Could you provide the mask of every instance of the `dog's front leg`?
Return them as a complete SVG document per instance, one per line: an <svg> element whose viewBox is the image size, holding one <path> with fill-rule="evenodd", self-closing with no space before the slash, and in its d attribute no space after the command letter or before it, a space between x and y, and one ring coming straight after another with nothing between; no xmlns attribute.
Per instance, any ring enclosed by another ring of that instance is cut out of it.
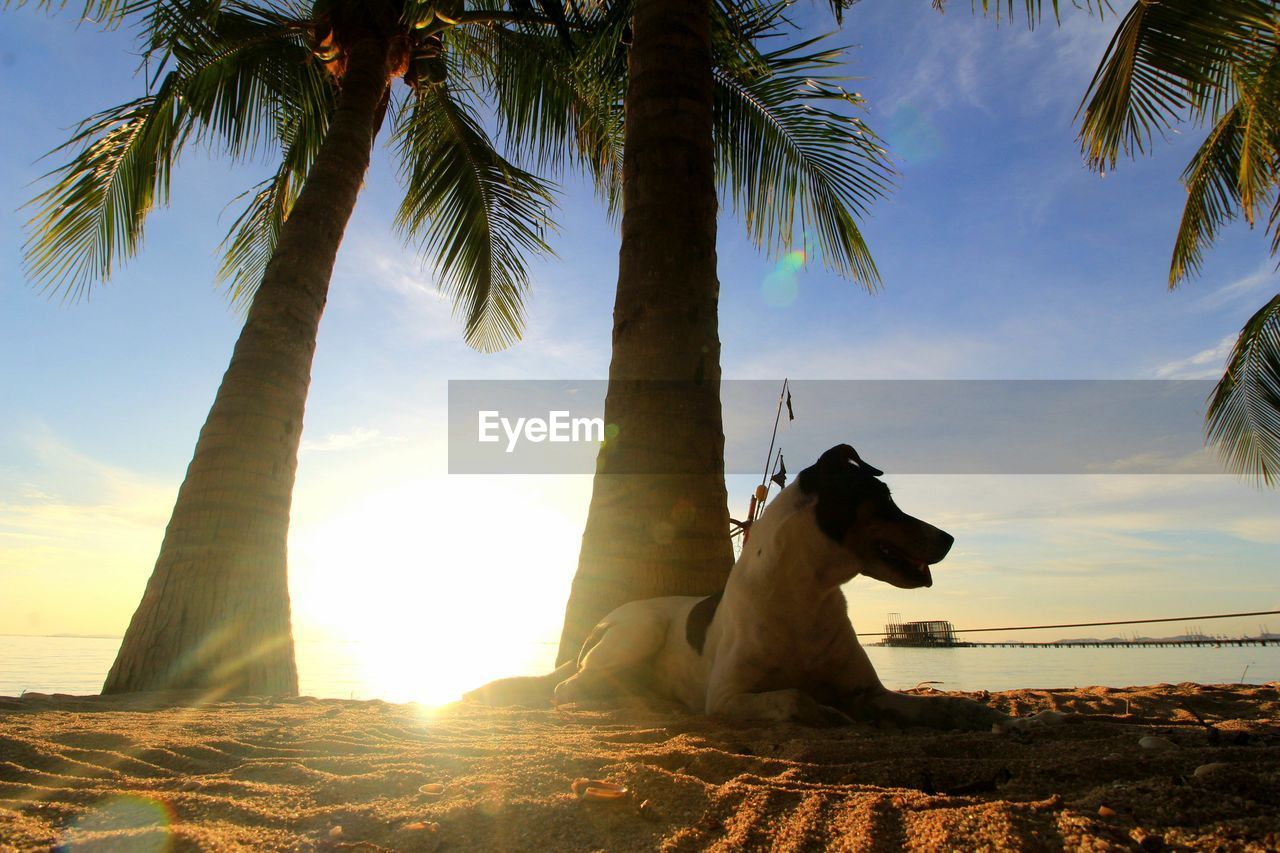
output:
<svg viewBox="0 0 1280 853"><path fill-rule="evenodd" d="M793 721L816 727L826 727L850 724L854 721L847 715L838 709L821 703L802 691L795 689L780 689L758 693L738 693L727 696L713 703L708 709L710 713L746 720Z"/></svg>
<svg viewBox="0 0 1280 853"><path fill-rule="evenodd" d="M915 725L938 729L991 730L993 724L1006 724L1012 719L1002 712L966 698L949 696L921 696L898 693L882 688L874 688L852 694L841 704L843 709L855 718L878 721L887 720L905 725Z"/></svg>

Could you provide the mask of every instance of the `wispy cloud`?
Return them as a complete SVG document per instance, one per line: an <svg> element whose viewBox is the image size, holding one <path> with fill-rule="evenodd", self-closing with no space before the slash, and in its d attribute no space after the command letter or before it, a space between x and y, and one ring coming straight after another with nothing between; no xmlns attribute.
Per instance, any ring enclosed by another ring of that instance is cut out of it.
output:
<svg viewBox="0 0 1280 853"><path fill-rule="evenodd" d="M390 294L399 299L406 310L402 315L404 330L420 340L451 340L460 336L461 330L448 299L437 287L430 273L423 269L418 259L389 237L360 234L350 241L338 272L343 278L356 283L357 287L368 292Z"/></svg>
<svg viewBox="0 0 1280 853"><path fill-rule="evenodd" d="M303 440L301 447L302 451L321 452L346 451L402 441L404 437L383 435L379 430L362 427L356 427L344 433L332 433L320 440Z"/></svg>
<svg viewBox="0 0 1280 853"><path fill-rule="evenodd" d="M1280 275L1276 274L1274 263L1268 258L1253 272L1221 286L1195 300L1192 304L1195 309L1206 310L1218 309L1234 303L1252 294L1266 286L1275 287L1280 285Z"/></svg>
<svg viewBox="0 0 1280 853"><path fill-rule="evenodd" d="M526 295L527 320L519 343L497 354L486 354L483 359L449 358L456 365L450 378L499 376L578 376L604 375L608 364L608 334L601 334L595 341L585 340L578 330L584 327L608 328L608 316L593 305L584 309L564 279L574 274L552 262L530 263L530 290ZM469 352L463 343L463 323L446 295L438 287L432 270L388 236L361 233L353 239L340 274L354 283L357 298L390 298L395 301L396 339L421 347L451 347L453 352ZM584 310L592 311L585 319Z"/></svg>
<svg viewBox="0 0 1280 853"><path fill-rule="evenodd" d="M823 339L792 340L761 355L753 350L740 359L725 360L726 379L773 379L785 376L801 379L931 379L963 377L978 371L975 367L991 355L995 348L991 341L972 335L930 335L919 332L891 332L873 339L867 339L854 344Z"/></svg>
<svg viewBox="0 0 1280 853"><path fill-rule="evenodd" d="M21 438L32 464L39 486L7 476L0 483L0 550L0 624L20 632L78 632L111 633L122 631L155 559L157 547L174 500L175 485L89 457L48 433Z"/></svg>
<svg viewBox="0 0 1280 853"><path fill-rule="evenodd" d="M916 45L915 60L907 70L893 76L885 75L876 82L889 94L876 105L877 111L891 112L905 104L924 111L936 111L955 107L986 110L986 91L982 64L985 42L989 35L982 31L978 23L952 19L944 21L925 19L912 24L902 23L904 40Z"/></svg>
<svg viewBox="0 0 1280 853"><path fill-rule="evenodd" d="M1233 334L1225 337L1213 346L1202 350L1188 357L1167 362L1156 368L1156 378L1167 379L1212 379L1220 376L1227 357L1237 337Z"/></svg>
<svg viewBox="0 0 1280 853"><path fill-rule="evenodd" d="M164 484L128 469L97 460L75 449L50 432L40 431L18 438L26 448L39 485L13 475L0 482L11 499L0 501L0 533L23 527L28 533L45 530L47 526L40 519L55 519L55 529L78 511L127 524L163 524L172 503L175 484Z"/></svg>

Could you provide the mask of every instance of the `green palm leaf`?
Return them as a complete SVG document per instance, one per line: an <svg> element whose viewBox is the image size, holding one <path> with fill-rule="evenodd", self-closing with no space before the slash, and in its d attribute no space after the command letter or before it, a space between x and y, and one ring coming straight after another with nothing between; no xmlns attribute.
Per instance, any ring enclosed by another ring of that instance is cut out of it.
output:
<svg viewBox="0 0 1280 853"><path fill-rule="evenodd" d="M102 112L85 121L60 149L79 149L68 163L45 176L57 179L28 204L37 210L27 226L31 234L24 246L28 277L44 289L63 289L64 296L77 300L94 281L107 279L120 261L133 255L140 245L144 218L156 203L167 203L172 165L190 130L184 106L177 94L175 78L166 78L155 93Z"/></svg>
<svg viewBox="0 0 1280 853"><path fill-rule="evenodd" d="M1020 4L1015 0L971 0L970 4L973 11L981 10L982 14L994 16L998 23L1007 20L1011 22L1017 17L1016 9L1020 5L1028 27L1033 29L1043 18L1046 4L1041 0L1025 0ZM1073 6L1082 7L1091 14L1104 15L1112 11L1111 0L1070 0ZM1060 20L1061 9L1059 0L1050 0L1048 6L1054 20ZM932 0L932 6L939 11L944 11L948 0ZM829 0L834 4L842 0Z"/></svg>
<svg viewBox="0 0 1280 853"><path fill-rule="evenodd" d="M69 5L81 5L79 16L81 21L97 23L109 27L117 26L126 18L151 5L147 0L87 0L74 4L69 0L4 0L4 8L32 5L38 9L50 11L59 11Z"/></svg>
<svg viewBox="0 0 1280 853"><path fill-rule="evenodd" d="M1208 437L1230 469L1256 478L1268 486L1280 483L1280 294L1273 298L1245 324L1231 354L1226 371L1210 398L1206 417Z"/></svg>
<svg viewBox="0 0 1280 853"><path fill-rule="evenodd" d="M38 284L79 299L94 282L107 280L119 264L139 249L146 216L155 205L168 203L169 174L187 141L212 142L239 159L276 144L287 149L284 168L293 181L303 176L324 132L333 101L332 85L309 59L302 23L270 10L243 9L236 3L164 4L149 7L150 56L157 60L154 93L89 118L59 150L76 150L69 163L48 174L55 182L30 202L37 212L27 225L32 235L25 247L28 275ZM265 224L260 215L237 219L223 267L241 293L261 251L249 251L245 227Z"/></svg>
<svg viewBox="0 0 1280 853"><path fill-rule="evenodd" d="M1154 135L1167 132L1187 112L1203 115L1211 113L1230 84L1232 58L1255 55L1268 44L1274 49L1274 8L1268 0L1139 0L1121 21L1088 88L1081 107L1081 143L1088 163L1096 169L1113 168L1121 152L1128 156L1144 152Z"/></svg>
<svg viewBox="0 0 1280 853"><path fill-rule="evenodd" d="M1182 174L1188 195L1176 237L1169 279L1171 288L1185 276L1199 272L1202 263L1204 251L1213 241L1222 225L1235 218L1240 202L1239 176L1245 126L1242 107L1237 106L1228 111L1212 129Z"/></svg>
<svg viewBox="0 0 1280 853"><path fill-rule="evenodd" d="M201 3L160 3L153 11L148 22L152 55L160 67L172 66L181 81L182 97L187 101L198 140L212 142L234 158L253 156L286 134L279 124L292 115L313 116L332 107L332 80L312 58L309 43L310 23L306 18L268 8L222 0L207 0Z"/></svg>
<svg viewBox="0 0 1280 853"><path fill-rule="evenodd" d="M807 242L811 229L827 266L871 289L880 278L854 217L865 213L870 203L888 192L892 170L881 141L851 110L862 107L862 98L839 87L844 78L834 76L829 70L840 63L841 50L809 50L822 39L811 39L761 55L767 72L734 74L720 67L716 73L716 143L720 180L753 241L771 254L790 249L798 235Z"/></svg>
<svg viewBox="0 0 1280 853"><path fill-rule="evenodd" d="M455 28L450 34L464 67L476 72L470 76L486 81L486 93L491 95L504 147L516 159L558 172L573 162L593 178L597 191L612 213L616 211L621 184L622 142L622 95L626 80L626 63L619 37L629 18L617 11L624 3L581 13L588 29L574 36L572 50L565 49L562 37L544 28Z"/></svg>
<svg viewBox="0 0 1280 853"><path fill-rule="evenodd" d="M552 253L543 236L551 223L546 211L553 198L549 187L501 156L483 130L472 109L457 97L459 87L426 86L402 112L395 135L406 192L395 222L398 228L433 258L441 280L441 289L463 316L466 343L486 352L502 349L519 339L524 321L524 297L529 287L524 252Z"/></svg>
<svg viewBox="0 0 1280 853"><path fill-rule="evenodd" d="M223 258L218 275L220 281L227 283L231 301L245 309L251 301L275 249L281 228L295 201L316 154L328 124L330 110L326 109L313 115L303 112L291 113L282 133L283 154L276 172L244 195L250 197L249 204L232 225L222 245Z"/></svg>

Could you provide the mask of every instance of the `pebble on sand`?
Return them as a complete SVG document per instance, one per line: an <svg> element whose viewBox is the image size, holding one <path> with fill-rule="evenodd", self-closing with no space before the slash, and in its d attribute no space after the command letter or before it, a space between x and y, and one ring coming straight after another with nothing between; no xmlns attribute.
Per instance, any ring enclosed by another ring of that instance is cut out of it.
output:
<svg viewBox="0 0 1280 853"><path fill-rule="evenodd" d="M1226 762L1213 762L1197 766L1193 772L1193 776L1200 778L1210 775L1228 766Z"/></svg>
<svg viewBox="0 0 1280 853"><path fill-rule="evenodd" d="M1158 750L1176 748L1175 744L1167 738L1149 735L1141 737L1139 741L1139 746L1145 749Z"/></svg>

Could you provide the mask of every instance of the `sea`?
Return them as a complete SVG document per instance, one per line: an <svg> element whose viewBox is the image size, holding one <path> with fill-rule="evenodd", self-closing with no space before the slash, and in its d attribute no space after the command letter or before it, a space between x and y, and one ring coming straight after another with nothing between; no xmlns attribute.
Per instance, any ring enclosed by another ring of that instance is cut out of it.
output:
<svg viewBox="0 0 1280 853"><path fill-rule="evenodd" d="M1065 688L1101 685L1116 687L1188 682L1211 684L1240 683L1256 685L1280 681L1280 645L1232 647L1042 648L902 648L867 646L867 651L885 685L900 690L926 683L940 690L1002 690L1020 688ZM104 638L0 635L0 696L15 696L28 692L86 695L98 693L117 650L119 638ZM468 681L466 671L442 692L433 671L458 673L456 660L434 666L430 657L419 654L408 657L421 672L404 673L403 684L428 683L438 689L419 695L399 685L370 677L363 662L368 659L355 641L298 640L296 647L301 694L320 698L414 700L434 705L455 697L488 678ZM538 674L552 669L556 646L549 642L524 651L519 668L501 674Z"/></svg>

